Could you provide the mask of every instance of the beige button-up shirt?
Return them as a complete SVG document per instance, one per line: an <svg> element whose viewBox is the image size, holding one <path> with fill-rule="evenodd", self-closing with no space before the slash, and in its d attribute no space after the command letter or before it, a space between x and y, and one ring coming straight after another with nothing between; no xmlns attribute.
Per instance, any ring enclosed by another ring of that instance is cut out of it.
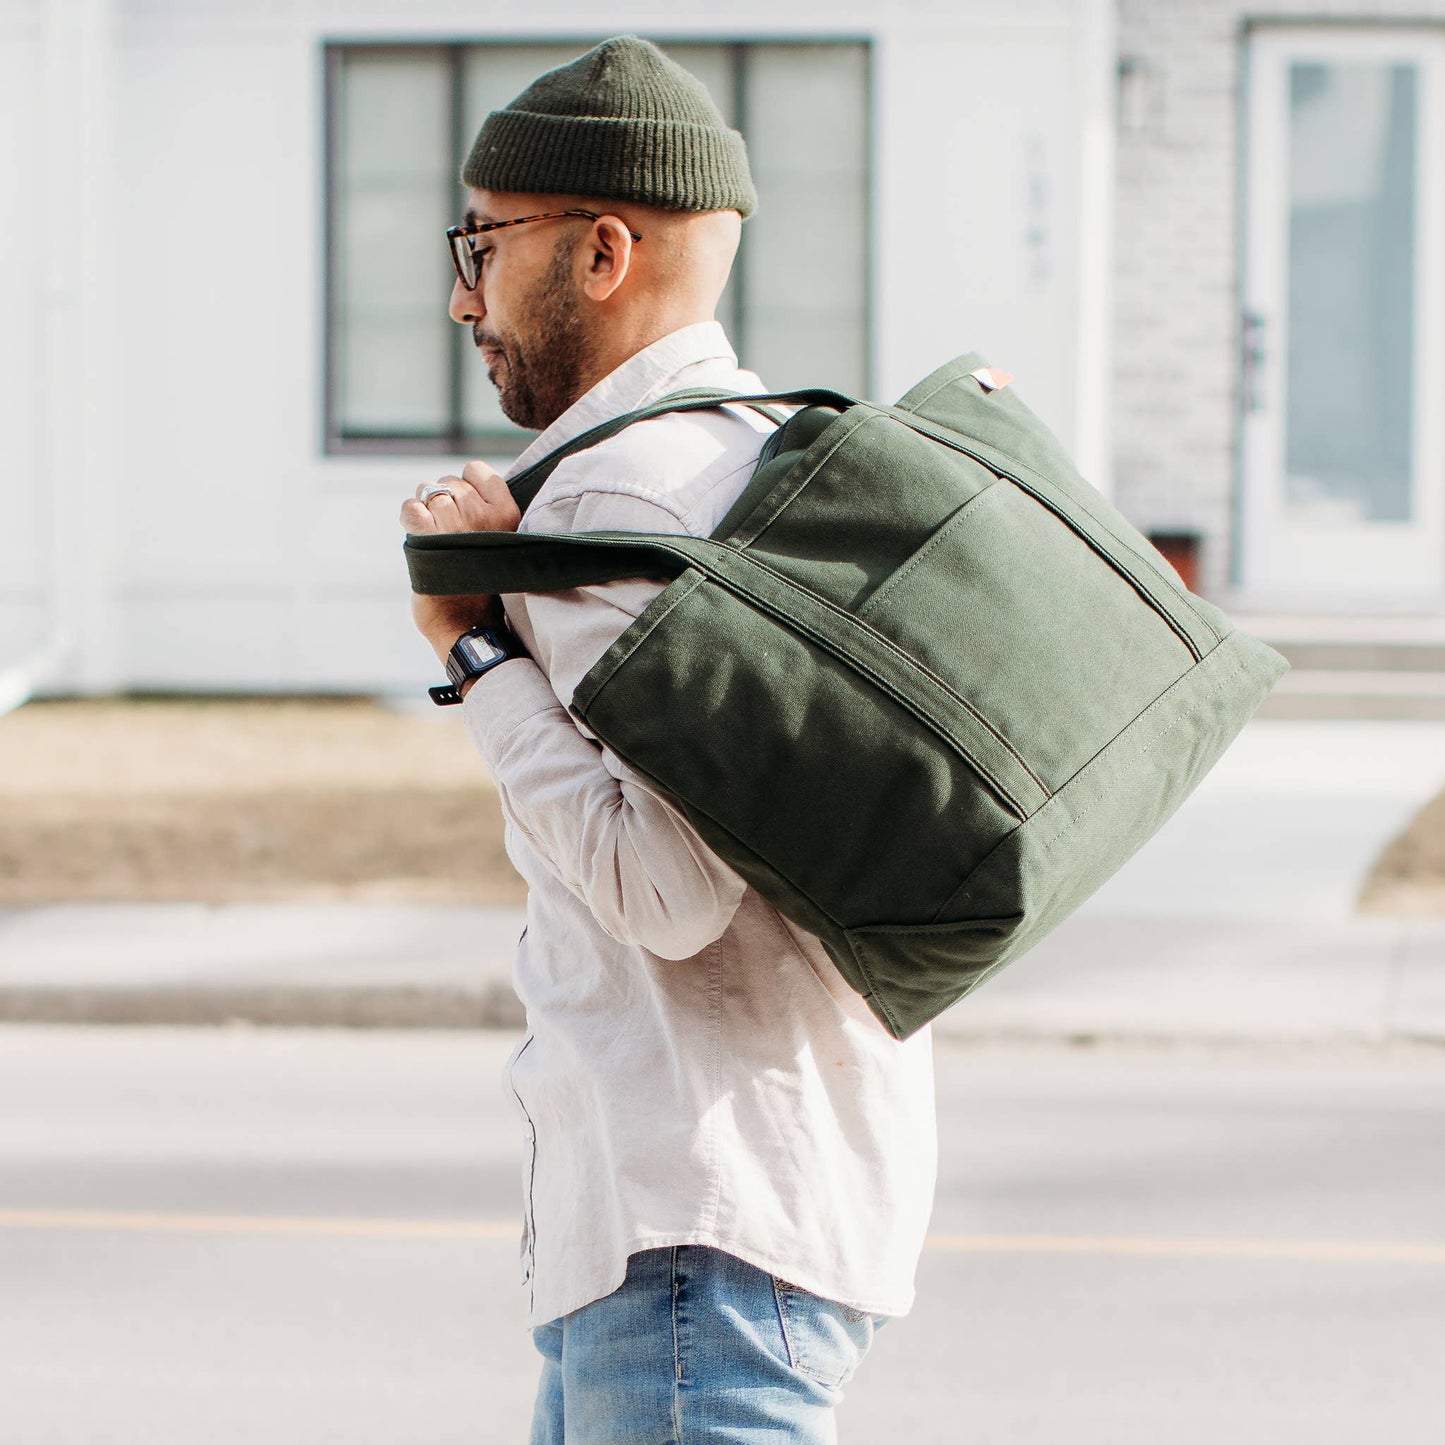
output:
<svg viewBox="0 0 1445 1445"><path fill-rule="evenodd" d="M510 857L528 884L527 924L515 967L529 1028L506 1073L526 1128L524 1262L534 1326L570 1312L618 1288L632 1252L680 1243L715 1246L810 1291L877 1315L907 1312L935 1184L936 1135L929 1031L896 1042L842 979L817 940L789 923L705 846L676 804L582 729L564 706L582 677L660 588L642 580L504 598L506 612L532 658L504 663L471 687L463 709L469 731L499 787ZM558 465L522 521L523 531L618 530L703 535L713 532L749 478L771 424L744 407L652 418ZM762 391L757 377L740 369L719 325L685 327L641 351L590 390L521 455L514 472L601 421L688 386Z"/></svg>

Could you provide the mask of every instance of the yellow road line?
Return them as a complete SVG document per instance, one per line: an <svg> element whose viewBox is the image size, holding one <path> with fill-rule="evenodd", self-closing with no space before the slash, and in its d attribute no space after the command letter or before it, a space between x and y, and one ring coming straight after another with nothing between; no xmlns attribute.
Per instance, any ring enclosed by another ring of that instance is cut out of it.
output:
<svg viewBox="0 0 1445 1445"><path fill-rule="evenodd" d="M1376 1243L1370 1242L1031 1235L931 1235L926 1247L939 1252L986 1254L1083 1255L1120 1255L1158 1258L1332 1262L1390 1262L1445 1264L1445 1245Z"/></svg>
<svg viewBox="0 0 1445 1445"><path fill-rule="evenodd" d="M243 1215L38 1209L0 1210L0 1230L115 1231L182 1234L219 1234L443 1240L500 1240L514 1243L520 1234L520 1223L467 1219L397 1219L354 1217ZM1044 1255L1129 1256L1155 1258L1327 1262L1377 1262L1445 1264L1445 1245L1366 1242L1049 1235L973 1235L930 1234L925 1247L935 1252L986 1255Z"/></svg>
<svg viewBox="0 0 1445 1445"><path fill-rule="evenodd" d="M0 1210L0 1229L123 1231L171 1233L273 1235L423 1239L518 1239L521 1225L478 1220L393 1219L350 1217L273 1216L34 1209L30 1210Z"/></svg>

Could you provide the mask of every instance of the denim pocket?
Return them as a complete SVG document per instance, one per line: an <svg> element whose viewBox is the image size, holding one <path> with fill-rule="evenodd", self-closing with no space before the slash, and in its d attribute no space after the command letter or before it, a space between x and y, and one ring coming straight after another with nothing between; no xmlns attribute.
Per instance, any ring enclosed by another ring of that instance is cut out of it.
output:
<svg viewBox="0 0 1445 1445"><path fill-rule="evenodd" d="M821 1297L774 1276L773 1288L790 1366L822 1386L838 1388L849 1380L871 1345L879 1321L873 1315Z"/></svg>

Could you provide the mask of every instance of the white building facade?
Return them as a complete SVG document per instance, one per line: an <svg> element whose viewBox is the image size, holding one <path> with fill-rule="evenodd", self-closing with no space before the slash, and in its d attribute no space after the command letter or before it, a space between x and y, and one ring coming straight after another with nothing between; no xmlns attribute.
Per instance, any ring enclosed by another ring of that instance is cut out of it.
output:
<svg viewBox="0 0 1445 1445"><path fill-rule="evenodd" d="M1117 15L1107 0L911 0L770 4L622 3L599 29L595 8L557 0L481 5L442 0L0 0L0 300L7 323L0 331L0 669L45 691L194 690L401 692L433 682L434 662L410 626L396 509L415 486L479 454L501 463L516 448L445 310L450 283L442 232L460 207L455 171L479 118L537 74L611 33L644 33L696 70L750 140L762 198L724 314L744 359L776 386L829 382L890 400L953 354L976 348L1018 376L1020 391L1066 440L1096 483L1110 486ZM1229 488L1227 437L1218 494L1177 507L1155 490L1153 429L1119 446L1125 497L1152 521L1219 530ZM1136 375L1122 364L1119 377L1132 404Z"/></svg>

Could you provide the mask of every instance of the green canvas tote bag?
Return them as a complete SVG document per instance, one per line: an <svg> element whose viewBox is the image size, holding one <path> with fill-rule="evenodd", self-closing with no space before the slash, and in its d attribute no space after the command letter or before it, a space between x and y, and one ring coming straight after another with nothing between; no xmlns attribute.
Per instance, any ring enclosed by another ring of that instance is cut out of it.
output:
<svg viewBox="0 0 1445 1445"><path fill-rule="evenodd" d="M587 432L510 483L524 510L560 459L658 413L744 401L798 406L769 439L749 484L713 535L470 533L410 536L405 545L414 590L430 594L547 591L633 576L669 582L579 683L571 710L629 765L675 796L706 842L784 915L820 939L842 974L894 1036L904 1039L1034 945L1121 866L1177 810L1287 668L1283 658L1186 589L1162 556L1076 470L1059 444L1010 389L995 389L981 357L970 354L937 370L891 408L818 390L750 399L723 392L681 392Z"/></svg>

